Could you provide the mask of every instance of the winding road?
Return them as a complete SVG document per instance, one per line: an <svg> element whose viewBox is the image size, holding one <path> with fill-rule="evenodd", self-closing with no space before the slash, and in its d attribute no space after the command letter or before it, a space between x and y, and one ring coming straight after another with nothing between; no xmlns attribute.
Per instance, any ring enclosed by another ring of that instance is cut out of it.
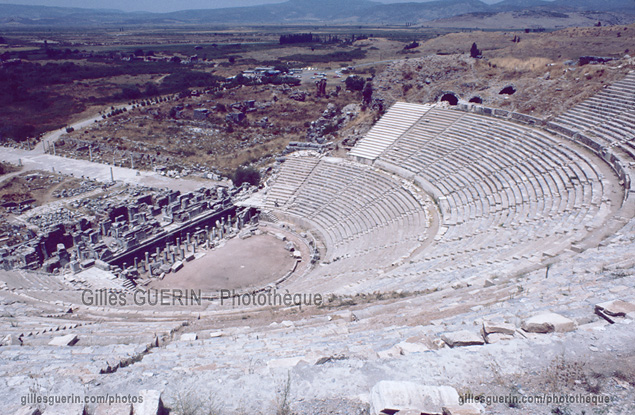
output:
<svg viewBox="0 0 635 415"><path fill-rule="evenodd" d="M20 149L7 147L0 147L0 160L17 165L22 163L23 169L17 174L31 170L37 170L52 171L76 177L85 177L104 182L113 180L135 185L140 185L161 188L165 188L187 192L203 187L209 187L222 183L200 177L176 178L167 177L155 172L138 170L129 168L119 167L83 160L70 158L49 154L44 151L45 147L51 145L65 133L65 128L47 132L38 144L31 150ZM71 124L69 127L79 130L93 124L94 122L102 119L102 115L98 114ZM129 105L125 109L129 110L133 107Z"/></svg>

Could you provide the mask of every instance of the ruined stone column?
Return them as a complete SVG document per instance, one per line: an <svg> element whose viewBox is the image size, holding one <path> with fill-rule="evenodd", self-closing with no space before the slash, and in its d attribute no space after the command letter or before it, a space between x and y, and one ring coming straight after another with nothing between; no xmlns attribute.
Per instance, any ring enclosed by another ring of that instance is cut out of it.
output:
<svg viewBox="0 0 635 415"><path fill-rule="evenodd" d="M206 225L205 228L205 239L208 240L209 238L209 226Z"/></svg>
<svg viewBox="0 0 635 415"><path fill-rule="evenodd" d="M148 272L149 266L149 252L147 251L145 252L145 256L144 271L147 272Z"/></svg>
<svg viewBox="0 0 635 415"><path fill-rule="evenodd" d="M189 231L187 234L187 244L189 245L191 242L191 235Z"/></svg>
<svg viewBox="0 0 635 415"><path fill-rule="evenodd" d="M173 252L171 252L171 262L172 264L175 263L175 253Z"/></svg>

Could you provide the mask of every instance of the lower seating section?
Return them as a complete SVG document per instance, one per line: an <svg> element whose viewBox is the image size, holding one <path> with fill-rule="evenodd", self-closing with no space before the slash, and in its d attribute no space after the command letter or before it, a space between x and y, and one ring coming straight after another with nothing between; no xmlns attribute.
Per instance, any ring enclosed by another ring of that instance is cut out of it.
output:
<svg viewBox="0 0 635 415"><path fill-rule="evenodd" d="M325 260L334 262L333 267L338 269L340 264L351 264L349 268L358 268L360 262L378 267L408 254L426 234L428 218L424 200L420 200L399 181L371 167L337 158L324 157L316 164L316 159L311 157L293 158L293 166L283 166L276 182L268 194L267 206L308 220L323 235L328 251ZM279 196L279 183L289 183L297 178L287 177L297 171L307 171L311 165L315 167L293 194L276 207L271 205L271 198ZM304 167L298 166L306 162Z"/></svg>
<svg viewBox="0 0 635 415"><path fill-rule="evenodd" d="M283 165L275 184L268 190L266 202L266 206L271 209L285 205L293 194L302 184L317 164L319 159L312 157L289 157Z"/></svg>

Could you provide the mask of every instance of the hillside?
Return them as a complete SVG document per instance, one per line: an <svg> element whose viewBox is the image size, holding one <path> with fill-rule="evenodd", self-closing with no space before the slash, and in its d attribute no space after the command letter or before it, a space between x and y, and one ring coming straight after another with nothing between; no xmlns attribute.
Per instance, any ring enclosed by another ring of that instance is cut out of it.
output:
<svg viewBox="0 0 635 415"><path fill-rule="evenodd" d="M246 7L179 11L170 13L127 13L121 11L39 6L25 6L0 3L0 25L19 26L85 26L115 24L145 25L168 24L238 24L322 23L391 24L420 23L457 17L455 21L442 21L433 25L474 25L488 28L490 24L480 24L479 19L490 18L494 21L509 21L508 17L496 13L530 13L519 15L524 19L537 19L536 25L544 27L579 25L589 13L607 13L589 19L623 24L635 20L635 3L621 0L585 0L581 1L561 0L550 2L539 0L507 0L491 5L478 0L439 0L421 3L407 2L386 4L368 0L354 0L343 2L332 0L319 1L307 0L290 0L283 3ZM561 18L558 24L542 23L543 19Z"/></svg>

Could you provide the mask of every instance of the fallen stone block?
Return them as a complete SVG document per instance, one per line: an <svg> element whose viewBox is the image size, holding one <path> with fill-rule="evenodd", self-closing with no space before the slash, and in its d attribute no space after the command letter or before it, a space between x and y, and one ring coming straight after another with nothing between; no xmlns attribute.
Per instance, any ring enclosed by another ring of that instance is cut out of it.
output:
<svg viewBox="0 0 635 415"><path fill-rule="evenodd" d="M181 341L194 341L198 339L198 337L197 333L184 333L180 338Z"/></svg>
<svg viewBox="0 0 635 415"><path fill-rule="evenodd" d="M96 261L95 259L95 263L94 265L98 268L102 270L109 271L110 269L110 265L106 262L102 260L97 259Z"/></svg>
<svg viewBox="0 0 635 415"><path fill-rule="evenodd" d="M210 334L210 338L218 338L223 336L223 333L219 331L215 332L211 332Z"/></svg>
<svg viewBox="0 0 635 415"><path fill-rule="evenodd" d="M79 340L78 336L74 334L70 334L65 336L57 337L53 338L48 344L50 345L57 346L72 346L76 344Z"/></svg>
<svg viewBox="0 0 635 415"><path fill-rule="evenodd" d="M465 330L454 332L446 333L441 336L442 340L450 347L456 347L476 345L482 345L485 343L483 338L479 334Z"/></svg>
<svg viewBox="0 0 635 415"><path fill-rule="evenodd" d="M488 321L484 321L483 324L483 334L499 333L509 335L514 335L516 328L514 325L506 323L496 323Z"/></svg>
<svg viewBox="0 0 635 415"><path fill-rule="evenodd" d="M139 395L143 400L142 402L133 404L133 411L134 415L167 415L168 413L163 404L161 397L161 392L156 390L140 390Z"/></svg>
<svg viewBox="0 0 635 415"><path fill-rule="evenodd" d="M419 413L442 415L442 407L450 405L459 405L459 396L457 392L453 387L447 386L436 386L420 385L412 382L398 381L380 381L371 389L371 414L376 415L383 413L394 413L398 411L403 414L406 411L419 411Z"/></svg>
<svg viewBox="0 0 635 415"><path fill-rule="evenodd" d="M82 268L86 269L91 267L96 264L94 259L88 259L83 261L80 264Z"/></svg>
<svg viewBox="0 0 635 415"><path fill-rule="evenodd" d="M179 271L182 267L183 269L183 264L181 261L177 261L171 266L171 270L172 272L176 272Z"/></svg>
<svg viewBox="0 0 635 415"><path fill-rule="evenodd" d="M616 300L602 303L596 305L595 309L613 317L624 317L628 314L635 311L635 304L621 300Z"/></svg>
<svg viewBox="0 0 635 415"><path fill-rule="evenodd" d="M116 404L100 404L96 409L94 415L132 415L133 413L132 405L130 404L114 403Z"/></svg>
<svg viewBox="0 0 635 415"><path fill-rule="evenodd" d="M0 346L4 346L21 345L22 343L19 338L15 335L14 334L10 334L1 339L0 342Z"/></svg>
<svg viewBox="0 0 635 415"><path fill-rule="evenodd" d="M574 321L556 313L544 313L530 318L522 322L521 326L524 331L534 333L566 332L575 330L576 326Z"/></svg>

